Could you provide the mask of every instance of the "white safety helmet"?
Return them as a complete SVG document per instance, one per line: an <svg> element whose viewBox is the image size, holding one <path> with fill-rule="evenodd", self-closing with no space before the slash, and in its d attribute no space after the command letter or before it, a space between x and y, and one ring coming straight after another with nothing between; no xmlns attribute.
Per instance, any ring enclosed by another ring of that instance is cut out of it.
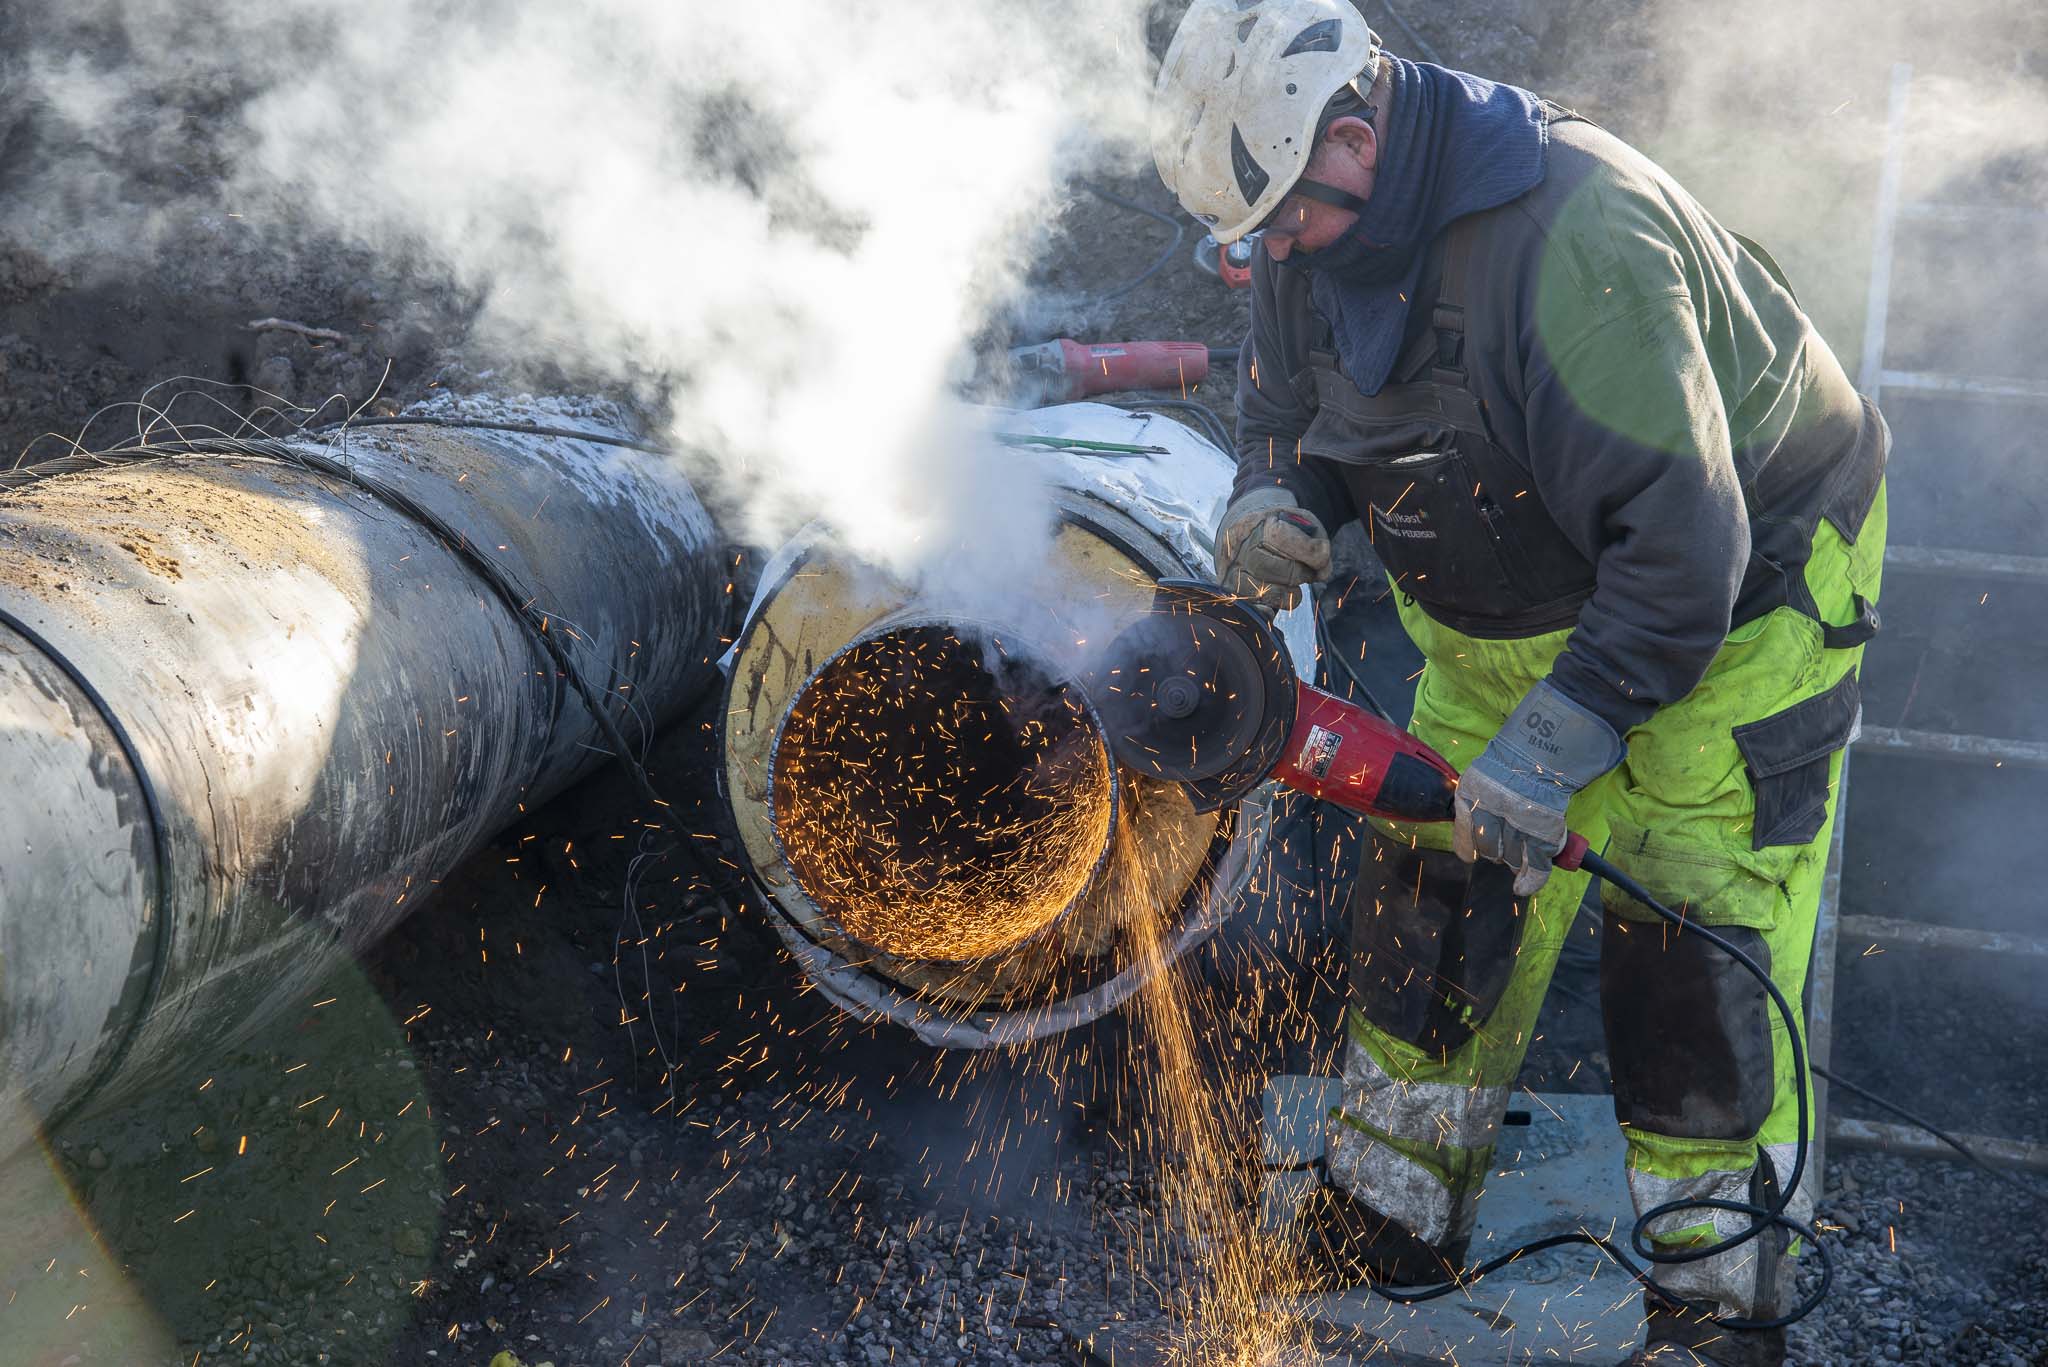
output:
<svg viewBox="0 0 2048 1367"><path fill-rule="evenodd" d="M1227 245L1255 228L1291 191L1311 156L1318 124L1330 98L1355 81L1360 95L1369 90L1381 60L1378 40L1350 0L1193 0L1161 64L1152 107L1152 153L1160 177L1188 212L1208 226L1216 240Z"/></svg>

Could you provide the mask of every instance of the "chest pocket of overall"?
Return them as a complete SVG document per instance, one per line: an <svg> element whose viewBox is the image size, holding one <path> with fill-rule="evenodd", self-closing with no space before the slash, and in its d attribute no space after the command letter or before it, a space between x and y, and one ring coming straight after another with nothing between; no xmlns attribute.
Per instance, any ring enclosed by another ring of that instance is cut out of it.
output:
<svg viewBox="0 0 2048 1367"><path fill-rule="evenodd" d="M1302 439L1302 452L1329 460L1342 471L1378 556L1400 589L1455 627L1466 628L1475 617L1527 628L1522 618L1554 602L1561 587L1541 580L1506 505L1520 497L1533 497L1517 464L1492 444L1473 396L1463 388L1426 381L1391 385L1375 396L1363 396L1333 362L1314 357L1318 412Z"/></svg>

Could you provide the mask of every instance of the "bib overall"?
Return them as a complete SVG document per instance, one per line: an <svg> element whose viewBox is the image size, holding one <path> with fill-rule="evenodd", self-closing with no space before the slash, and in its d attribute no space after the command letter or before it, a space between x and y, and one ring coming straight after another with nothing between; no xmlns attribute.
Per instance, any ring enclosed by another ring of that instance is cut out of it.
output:
<svg viewBox="0 0 2048 1367"><path fill-rule="evenodd" d="M1865 402L1860 425L1792 499L1760 479L1744 487L1757 550L1773 573L1738 606L1733 627L1700 684L1629 731L1623 764L1576 795L1569 824L1660 898L1745 948L1799 1010L1833 823L1835 783L1860 713L1858 670L1864 642L1874 634L1886 524L1882 477L1889 439L1881 416ZM1596 571L1549 517L1524 465L1505 448L1465 369L1468 285L1493 215L1458 221L1435 244L1442 268L1435 298L1387 387L1364 396L1323 349L1293 381L1315 392L1301 453L1336 467L1395 591L1403 626L1425 657L1409 728L1461 769L1476 757L1528 689L1546 677L1595 587ZM1330 1178L1449 1257L1461 1256L1494 1155L1500 1124L1559 952L1587 888L1587 875L1556 872L1534 898L1515 898L1508 868L1456 859L1449 827L1378 824L1352 902L1349 1029L1341 1110L1330 1120ZM1617 1118L1627 1139L1627 1181L1638 1210L1686 1197L1751 1201L1789 1173L1796 1132L1796 1078L1782 1024L1757 983L1721 952L1671 929L1620 893L1603 889L1601 995ZM1785 1307L1788 1241L1766 1234L1720 1256L1658 1270L1667 1291L1756 1317ZM1667 1217L1652 1236L1675 1247L1746 1229L1743 1215L1697 1211ZM1803 1193L1787 1214L1805 1220L1812 1204Z"/></svg>

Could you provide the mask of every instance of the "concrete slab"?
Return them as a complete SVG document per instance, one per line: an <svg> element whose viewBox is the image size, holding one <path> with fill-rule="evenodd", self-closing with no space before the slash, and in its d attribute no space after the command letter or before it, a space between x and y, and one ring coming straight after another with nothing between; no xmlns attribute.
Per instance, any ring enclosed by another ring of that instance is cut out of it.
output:
<svg viewBox="0 0 2048 1367"><path fill-rule="evenodd" d="M1591 1245L1569 1245L1531 1255L1485 1277L1460 1293L1416 1306L1400 1306L1364 1290L1325 1294L1301 1302L1321 1357L1313 1367L1456 1362L1466 1367L1494 1367L1531 1362L1619 1363L1643 1339L1639 1292L1629 1277ZM1613 1117L1611 1097L1519 1093L1497 1148L1495 1173L1484 1194L1471 1260L1478 1263L1522 1244L1562 1232L1586 1230L1622 1244L1633 1217L1623 1175L1624 1146ZM1325 1116L1338 1098L1335 1079L1283 1076L1267 1086L1264 1155L1269 1171L1261 1219L1285 1220L1317 1179ZM1166 1367L1170 1344L1157 1326L1117 1323L1073 1327L1072 1338L1080 1362L1128 1367Z"/></svg>
<svg viewBox="0 0 2048 1367"><path fill-rule="evenodd" d="M1324 1154L1328 1114L1337 1107L1342 1089L1338 1078L1297 1075L1271 1077L1263 1093L1262 1160L1269 1169L1296 1168L1319 1161Z"/></svg>
<svg viewBox="0 0 2048 1367"><path fill-rule="evenodd" d="M1076 1361L1091 1367L1186 1367L1185 1358L1175 1356L1170 1342L1157 1325L1110 1323L1072 1337ZM1418 1367L1442 1367L1446 1361L1466 1361L1426 1355L1393 1347L1369 1332L1333 1325L1313 1325L1315 1359L1311 1363L1292 1358L1270 1367Z"/></svg>

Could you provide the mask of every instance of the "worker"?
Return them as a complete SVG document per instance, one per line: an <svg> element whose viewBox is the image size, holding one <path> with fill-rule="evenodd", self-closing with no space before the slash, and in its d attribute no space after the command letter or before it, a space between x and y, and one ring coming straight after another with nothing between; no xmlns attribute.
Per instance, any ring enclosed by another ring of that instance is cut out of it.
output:
<svg viewBox="0 0 2048 1367"><path fill-rule="evenodd" d="M1462 771L1452 827L1378 824L1354 895L1343 1097L1328 1134L1328 1182L1311 1213L1330 1276L1432 1283L1463 1264L1505 1109L1555 963L1588 882L1550 867L1570 828L1668 904L1747 951L1797 1009L1814 936L1843 752L1858 724L1860 654L1877 627L1889 432L1806 317L1769 254L1720 225L1668 172L1600 126L1523 90L1388 53L1346 0L1194 0L1164 58L1154 98L1153 156L1166 186L1224 245L1258 234L1237 396L1237 478L1215 540L1223 586L1276 609L1330 574L1330 534L1357 518L1386 572L1403 626L1423 654L1411 728ZM1758 982L1729 957L1603 887L1600 994L1629 1191L1640 1213L1676 1200L1776 1204L1794 1160L1799 1090L1784 1029ZM1655 1267L1643 1361L1780 1363L1798 1239L1775 1226L1718 1254ZM1697 1250L1751 1228L1751 1216L1702 1204L1666 1213L1648 1231L1659 1251ZM1811 1223L1810 1165L1786 1215Z"/></svg>

